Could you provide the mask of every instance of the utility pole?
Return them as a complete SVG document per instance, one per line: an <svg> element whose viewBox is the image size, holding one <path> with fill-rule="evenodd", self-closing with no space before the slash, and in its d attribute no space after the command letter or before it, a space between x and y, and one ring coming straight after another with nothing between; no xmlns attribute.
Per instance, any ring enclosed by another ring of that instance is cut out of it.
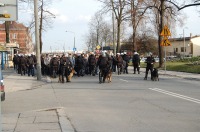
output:
<svg viewBox="0 0 200 132"><path fill-rule="evenodd" d="M112 17L113 31L113 43L114 55L116 55L116 51L115 40L115 26L114 22L115 24L114 15L114 11L112 11Z"/></svg>
<svg viewBox="0 0 200 132"><path fill-rule="evenodd" d="M35 23L35 36L36 50L37 65L37 80L41 80L41 63L40 52L40 48L39 35L39 31L38 16L38 5L37 7L38 3L38 0L34 0L34 9Z"/></svg>
<svg viewBox="0 0 200 132"><path fill-rule="evenodd" d="M183 58L185 58L185 33L183 28Z"/></svg>

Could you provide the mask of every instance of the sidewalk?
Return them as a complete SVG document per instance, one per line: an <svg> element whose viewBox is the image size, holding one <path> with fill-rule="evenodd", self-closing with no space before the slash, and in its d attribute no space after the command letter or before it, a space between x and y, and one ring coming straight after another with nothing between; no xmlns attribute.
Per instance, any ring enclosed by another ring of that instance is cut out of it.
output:
<svg viewBox="0 0 200 132"><path fill-rule="evenodd" d="M51 108L49 109L40 110L34 111L29 111L21 113L7 114L2 114L2 120L1 118L2 124L2 132L74 132L74 130L70 123L70 121L66 118L66 114L65 113L64 108ZM23 90L34 89L46 84L48 79L44 78L43 77L41 81L37 81L37 77L27 76L22 76L18 74L12 69L2 70L4 77L4 84L6 87L5 91L6 93L18 91Z"/></svg>

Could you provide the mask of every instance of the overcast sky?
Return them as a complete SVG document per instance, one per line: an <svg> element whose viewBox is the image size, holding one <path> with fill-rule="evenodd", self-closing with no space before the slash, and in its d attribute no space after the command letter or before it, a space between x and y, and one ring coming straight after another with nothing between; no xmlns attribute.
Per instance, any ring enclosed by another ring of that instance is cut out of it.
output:
<svg viewBox="0 0 200 132"><path fill-rule="evenodd" d="M56 18L53 25L53 28L49 29L48 31L44 33L43 38L43 51L49 51L51 46L52 51L53 50L63 50L65 47L65 50L71 50L73 49L73 45L74 35L75 34L76 43L76 47L78 50L82 50L86 47L85 45L84 36L88 31L88 23L93 15L95 14L95 12L102 8L101 3L100 3L95 0L52 0L55 2L50 6L50 10L55 14L56 14ZM180 37L181 34L183 34L183 28L185 32L185 36L189 36L190 32L194 35L200 35L200 25L199 27L200 19L200 13L198 14L195 7L191 7L193 8L186 9L182 11L187 14L188 19L187 17L184 27L182 28L178 27L177 28L177 36L175 37ZM18 21L22 23L23 23L28 19L25 17L21 17L22 12L20 10L19 12L19 16ZM66 32L67 30L72 32Z"/></svg>

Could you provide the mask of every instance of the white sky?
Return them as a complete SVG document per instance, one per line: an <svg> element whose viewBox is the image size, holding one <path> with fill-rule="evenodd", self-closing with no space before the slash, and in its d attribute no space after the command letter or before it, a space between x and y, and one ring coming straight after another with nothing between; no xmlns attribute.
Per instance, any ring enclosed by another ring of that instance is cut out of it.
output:
<svg viewBox="0 0 200 132"><path fill-rule="evenodd" d="M100 9L101 9L101 3L100 3L95 0L52 0L55 2L51 5L50 9L53 13L57 15L57 16L53 25L53 28L49 29L48 31L44 33L43 38L43 51L50 51L50 47L54 50L63 50L64 46L66 50L72 50L73 46L74 34L69 32L65 32L66 30L71 31L75 33L76 43L76 47L79 51L86 47L85 45L84 36L88 31L88 27L89 29L88 23L93 15L96 14L94 13ZM186 13L188 18L186 20L184 27L181 28L177 26L177 36L175 37L180 37L180 34L183 34L183 28L185 32L185 36L189 36L191 32L194 35L200 35L200 13L198 14L195 7L191 7L182 11ZM19 10L19 16L18 21L22 23L26 22L27 17L20 17L22 13Z"/></svg>

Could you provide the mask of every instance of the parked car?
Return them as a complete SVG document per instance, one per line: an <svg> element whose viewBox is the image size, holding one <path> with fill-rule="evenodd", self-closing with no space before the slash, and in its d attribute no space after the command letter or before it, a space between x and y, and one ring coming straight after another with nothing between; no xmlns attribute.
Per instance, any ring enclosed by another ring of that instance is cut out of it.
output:
<svg viewBox="0 0 200 132"><path fill-rule="evenodd" d="M147 58L145 57L141 58L140 57L140 62L145 62Z"/></svg>
<svg viewBox="0 0 200 132"><path fill-rule="evenodd" d="M1 101L4 101L5 99L5 94L3 80L3 76L1 68L0 70L0 85L1 97Z"/></svg>

